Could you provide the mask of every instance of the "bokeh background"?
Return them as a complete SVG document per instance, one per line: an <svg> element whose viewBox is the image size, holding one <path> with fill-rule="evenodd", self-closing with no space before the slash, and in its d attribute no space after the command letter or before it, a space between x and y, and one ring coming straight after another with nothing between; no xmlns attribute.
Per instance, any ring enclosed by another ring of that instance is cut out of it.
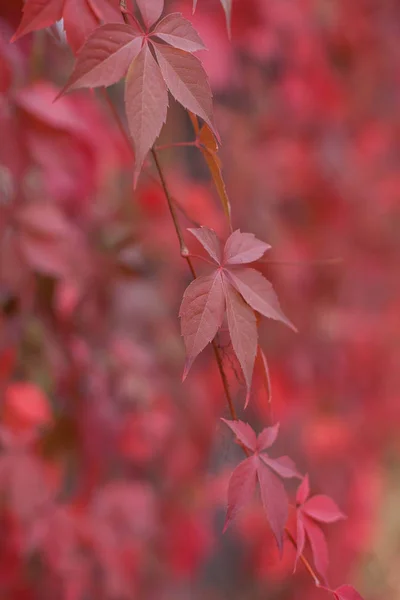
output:
<svg viewBox="0 0 400 600"><path fill-rule="evenodd" d="M132 183L132 154L102 93L74 92L53 104L74 63L60 25L8 44L20 20L21 1L2 0L0 12L0 360L1 433L0 476L0 598L15 600L228 599L317 600L324 597L301 565L292 577L294 553L288 542L280 559L257 497L222 537L228 477L242 455L218 418L229 415L210 347L198 358L185 384L180 383L185 354L177 320L180 300L190 278L176 240L163 193L150 159L134 193ZM349 518L324 529L329 540L332 584L354 583L367 600L398 600L400 593L400 463L399 458L400 390L400 3L396 0L233 0L232 41L227 36L224 15L218 0L200 0L192 18L190 0L167 4L189 16L210 50L199 53L214 90L216 120L223 140L220 153L236 229L253 232L273 247L259 267L274 284L286 313L299 329L298 335L271 321L260 323L260 341L268 359L272 384L272 412L283 426L277 450L293 457L302 472L309 472L313 491L331 495ZM162 163L184 228L200 222L226 236L224 216L201 154L191 147L160 150ZM243 412L245 390L227 340L220 338L235 403L241 415L259 431L271 421L271 407L257 372L249 407ZM173 101L159 145L194 139L190 120ZM108 93L123 121L123 87L118 83Z"/></svg>

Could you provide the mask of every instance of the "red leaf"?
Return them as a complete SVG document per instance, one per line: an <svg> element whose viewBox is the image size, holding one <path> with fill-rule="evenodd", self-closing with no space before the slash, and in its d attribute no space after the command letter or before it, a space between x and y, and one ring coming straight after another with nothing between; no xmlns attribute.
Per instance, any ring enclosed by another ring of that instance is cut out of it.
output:
<svg viewBox="0 0 400 600"><path fill-rule="evenodd" d="M213 123L213 117L212 96L210 86L206 74L200 61L192 55L179 49L164 45L154 44L157 59L165 82L171 93L178 102L184 107L200 117L210 126L214 133L216 133L215 127Z"/></svg>
<svg viewBox="0 0 400 600"><path fill-rule="evenodd" d="M275 426L264 428L260 434L257 439L257 448L259 452L265 450L273 445L277 438L279 433L279 428L280 426L278 422Z"/></svg>
<svg viewBox="0 0 400 600"><path fill-rule="evenodd" d="M207 227L202 227L200 228L192 229L188 229L198 240L209 255L218 265L221 261L221 245L219 240L215 232L211 229Z"/></svg>
<svg viewBox="0 0 400 600"><path fill-rule="evenodd" d="M164 0L136 0L137 5L143 18L144 23L148 29L159 19L162 13L164 6Z"/></svg>
<svg viewBox="0 0 400 600"><path fill-rule="evenodd" d="M323 495L315 495L304 503L302 509L305 514L318 521L328 523L332 523L346 518L336 504L329 496Z"/></svg>
<svg viewBox="0 0 400 600"><path fill-rule="evenodd" d="M226 242L224 250L224 264L231 265L235 265L253 262L261 258L266 251L271 248L271 246L259 240L251 233L243 233L238 229L230 235Z"/></svg>
<svg viewBox="0 0 400 600"><path fill-rule="evenodd" d="M249 424L239 420L234 421L228 420L222 418L221 420L231 429L241 443L254 453L257 445L257 437L254 431Z"/></svg>
<svg viewBox="0 0 400 600"><path fill-rule="evenodd" d="M14 41L26 34L49 26L62 18L64 0L28 0L24 6L23 11L23 16L19 26L11 41Z"/></svg>
<svg viewBox="0 0 400 600"><path fill-rule="evenodd" d="M270 282L257 270L248 267L244 268L237 267L228 271L230 280L236 289L243 297L246 302L256 311L269 318L282 321L291 328L296 331L295 327L286 317L282 311L276 294Z"/></svg>
<svg viewBox="0 0 400 600"><path fill-rule="evenodd" d="M75 54L90 34L101 22L122 22L122 16L119 7L119 0L27 0L23 10L23 16L19 27L12 40L13 41L26 34L49 26L63 18L68 41Z"/></svg>
<svg viewBox="0 0 400 600"><path fill-rule="evenodd" d="M305 544L305 530L303 522L300 513L297 516L297 525L296 542L297 546L295 563L294 568L294 573L296 570L297 564L300 557L304 550Z"/></svg>
<svg viewBox="0 0 400 600"><path fill-rule="evenodd" d="M221 277L217 270L214 274L200 277L194 280L185 291L180 309L181 325L181 330L185 342L187 357L183 378L185 378L195 358L214 337L222 323L224 312L225 302Z"/></svg>
<svg viewBox="0 0 400 600"><path fill-rule="evenodd" d="M306 474L302 481L297 490L296 497L296 501L298 504L302 504L306 501L309 496L310 492L309 479L308 474Z"/></svg>
<svg viewBox="0 0 400 600"><path fill-rule="evenodd" d="M193 27L192 24L179 13L171 13L162 19L156 26L151 35L155 35L172 46L188 52L193 52L206 49L205 48L204 44L196 31Z"/></svg>
<svg viewBox="0 0 400 600"><path fill-rule="evenodd" d="M230 37L231 27L231 18L232 0L220 0L225 13L227 26L228 32Z"/></svg>
<svg viewBox="0 0 400 600"><path fill-rule="evenodd" d="M257 328L256 319L254 313L232 286L225 280L224 285L228 326L229 331L234 351L240 363L246 382L247 390L250 390L253 370L257 349Z"/></svg>
<svg viewBox="0 0 400 600"><path fill-rule="evenodd" d="M334 591L334 593L337 598L337 600L363 600L362 596L359 593L353 586L345 584L341 586Z"/></svg>
<svg viewBox="0 0 400 600"><path fill-rule="evenodd" d="M135 186L145 157L151 147L158 136L166 119L168 103L168 93L159 69L147 45L145 45L130 66L126 77L125 96L125 104L129 128L135 146Z"/></svg>
<svg viewBox="0 0 400 600"><path fill-rule="evenodd" d="M74 69L67 83L61 93L71 89L83 87L95 87L112 85L124 77L132 60L139 54L143 40L132 27L126 24L113 23L101 26L88 38L78 55Z"/></svg>
<svg viewBox="0 0 400 600"><path fill-rule="evenodd" d="M325 536L321 529L314 520L308 517L303 512L302 518L306 533L311 546L314 562L316 569L321 576L326 579L329 562L329 557L327 544Z"/></svg>
<svg viewBox="0 0 400 600"><path fill-rule="evenodd" d="M230 224L231 222L231 208L230 203L222 173L220 160L217 154L218 147L214 135L209 126L205 123L202 127L200 132L196 132L200 145L200 149L208 166L212 178L223 207L225 214Z"/></svg>
<svg viewBox="0 0 400 600"><path fill-rule="evenodd" d="M283 534L288 515L288 498L284 487L281 481L266 465L259 461L257 471L261 494L262 503L272 530L275 536L280 551L282 551L283 545Z"/></svg>
<svg viewBox="0 0 400 600"><path fill-rule="evenodd" d="M258 458L253 455L240 463L233 472L229 481L228 494L228 505L225 523L223 531L225 531L230 523L241 509L251 500L255 490L257 478L256 479Z"/></svg>
<svg viewBox="0 0 400 600"><path fill-rule="evenodd" d="M272 459L261 453L260 457L262 461L283 478L289 478L296 477L301 478L300 474L297 470L296 466L294 462L291 458L287 456L283 456L275 459Z"/></svg>

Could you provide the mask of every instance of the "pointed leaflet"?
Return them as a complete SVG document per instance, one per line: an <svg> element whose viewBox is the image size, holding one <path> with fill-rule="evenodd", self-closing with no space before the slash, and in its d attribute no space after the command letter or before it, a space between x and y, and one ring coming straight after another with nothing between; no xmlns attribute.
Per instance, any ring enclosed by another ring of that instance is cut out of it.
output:
<svg viewBox="0 0 400 600"><path fill-rule="evenodd" d="M201 228L190 228L187 230L193 234L198 240L209 255L218 265L221 261L221 245L219 239L216 234L215 231L207 227L202 226Z"/></svg>
<svg viewBox="0 0 400 600"><path fill-rule="evenodd" d="M363 600L362 596L359 593L354 587L346 584L341 586L334 591L335 597L336 595L337 600Z"/></svg>
<svg viewBox="0 0 400 600"><path fill-rule="evenodd" d="M181 331L185 342L187 358L183 378L185 378L193 362L197 356L204 348L215 336L222 323L225 305L225 301L220 273L217 271L211 275L196 278L188 287L184 294L180 310L181 326Z"/></svg>
<svg viewBox="0 0 400 600"><path fill-rule="evenodd" d="M72 49L76 53L90 33L102 22L122 22L122 16L119 7L119 0L27 0L23 10L23 16L19 28L14 36L13 41L26 34L47 27L63 18L68 41Z"/></svg>
<svg viewBox="0 0 400 600"><path fill-rule="evenodd" d="M132 63L127 74L125 88L125 105L129 129L133 139L135 151L135 186L145 157L158 136L166 119L168 103L168 94L159 69L146 43Z"/></svg>
<svg viewBox="0 0 400 600"><path fill-rule="evenodd" d="M192 24L179 13L171 13L162 19L156 26L152 33L154 35L176 48L189 52L193 52L205 49L204 44L196 31L193 27Z"/></svg>
<svg viewBox="0 0 400 600"><path fill-rule="evenodd" d="M273 445L277 438L279 433L279 429L280 425L278 423L271 427L264 428L257 438L257 449L260 451L266 450Z"/></svg>
<svg viewBox="0 0 400 600"><path fill-rule="evenodd" d="M257 239L253 233L243 233L238 229L230 235L226 242L224 250L224 263L228 265L238 265L253 262L261 258L266 251L272 247L270 245Z"/></svg>
<svg viewBox="0 0 400 600"><path fill-rule="evenodd" d="M28 0L23 8L23 14L21 22L17 30L12 39L14 41L26 34L49 26L62 18L64 0Z"/></svg>
<svg viewBox="0 0 400 600"><path fill-rule="evenodd" d="M220 0L225 13L226 18L227 28L229 36L230 38L231 32L231 16L232 0Z"/></svg>
<svg viewBox="0 0 400 600"><path fill-rule="evenodd" d="M292 329L296 331L295 327L286 317L282 311L276 294L270 282L258 271L249 267L237 267L228 271L230 279L235 288L243 297L246 302L254 309L266 317L281 321Z"/></svg>
<svg viewBox="0 0 400 600"><path fill-rule="evenodd" d="M294 462L291 458L287 456L283 456L276 459L272 459L263 454L260 455L263 462L278 474L281 478L289 478L296 477L301 478L300 474L297 470L296 466Z"/></svg>
<svg viewBox="0 0 400 600"><path fill-rule="evenodd" d="M226 518L223 531L225 531L230 523L241 509L250 501L254 493L256 486L257 465L258 461L257 457L253 455L240 463L233 472L229 481L228 494L228 505Z"/></svg>
<svg viewBox="0 0 400 600"><path fill-rule="evenodd" d="M211 128L216 133L213 123L213 113L211 89L205 72L200 61L192 55L179 49L164 45L154 44L157 59L165 82L171 93L178 102L184 107L202 118Z"/></svg>
<svg viewBox="0 0 400 600"><path fill-rule="evenodd" d="M297 490L296 497L296 503L300 504L304 504L304 503L307 499L310 493L309 479L308 474L306 474L302 481Z"/></svg>
<svg viewBox="0 0 400 600"><path fill-rule="evenodd" d="M297 564L300 557L302 553L303 555L305 544L305 530L303 522L300 514L297 515L296 534L296 543L297 547L296 552L296 556L293 573L296 571Z"/></svg>
<svg viewBox="0 0 400 600"><path fill-rule="evenodd" d="M329 562L328 546L323 532L314 520L308 517L303 512L302 519L306 533L310 543L315 566L319 574L325 579L326 579Z"/></svg>
<svg viewBox="0 0 400 600"><path fill-rule="evenodd" d="M224 281L224 289L226 301L226 307L228 327L234 351L238 359L243 372L246 383L247 389L250 389L255 358L257 350L257 328L256 319L254 313L251 309L238 294L228 281Z"/></svg>
<svg viewBox="0 0 400 600"><path fill-rule="evenodd" d="M303 512L312 518L318 521L327 523L331 523L347 518L340 510L336 504L329 496L323 495L315 495L305 502L302 508Z"/></svg>
<svg viewBox="0 0 400 600"><path fill-rule="evenodd" d="M262 502L269 522L278 544L280 551L282 551L283 545L283 534L288 515L288 498L284 487L280 479L267 467L263 465L259 465L257 472L260 488Z"/></svg>
<svg viewBox="0 0 400 600"><path fill-rule="evenodd" d="M258 345L258 349L256 359L256 363L258 362L261 368L265 388L267 392L268 401L269 405L272 401L272 389L270 375L267 360L263 351L260 345Z"/></svg>
<svg viewBox="0 0 400 600"><path fill-rule="evenodd" d="M257 437L254 431L248 423L243 422L239 420L233 421L227 420L222 418L221 420L229 427L236 436L239 441L250 450L253 452L255 452L257 444Z"/></svg>
<svg viewBox="0 0 400 600"><path fill-rule="evenodd" d="M142 39L130 25L114 23L101 26L88 38L77 57L74 69L63 91L83 87L95 87L112 85L125 76L131 62L139 53L141 49Z"/></svg>
<svg viewBox="0 0 400 600"><path fill-rule="evenodd" d="M198 136L198 140L200 144L200 148L208 167L217 191L221 201L224 212L230 223L231 221L231 208L224 181L222 176L221 165L217 152L218 148L213 133L207 124L204 124Z"/></svg>
<svg viewBox="0 0 400 600"><path fill-rule="evenodd" d="M164 6L164 0L136 0L137 5L143 18L144 23L148 29L159 19L162 13Z"/></svg>

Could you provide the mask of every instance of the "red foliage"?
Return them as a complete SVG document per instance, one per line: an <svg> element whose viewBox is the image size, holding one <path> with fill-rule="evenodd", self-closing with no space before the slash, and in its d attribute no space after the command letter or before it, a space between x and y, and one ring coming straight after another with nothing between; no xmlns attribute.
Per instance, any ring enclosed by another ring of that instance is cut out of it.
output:
<svg viewBox="0 0 400 600"><path fill-rule="evenodd" d="M399 595L395 550L396 520L390 508L398 503L398 489L391 484L399 459L399 256L398 47L399 3L256 0L128 0L2 0L0 18L0 596L17 600L116 600L132 598L247 598L360 600L360 593L342 581L358 580L365 600L394 599ZM215 270L192 281L184 259L194 260L186 245L188 227ZM302 472L309 472L315 495L309 495L307 476L299 486L294 507L296 470L292 456ZM240 443L235 447L219 420L222 414ZM298 336L274 323L273 319L296 324ZM186 371L199 356L183 384L180 377L185 360L184 341L187 351ZM111 86L111 90L62 92L80 87ZM221 517L228 505L226 522L235 521L223 537ZM205 347L213 338L220 361ZM179 334L178 309L182 298L182 338ZM125 77L125 94L117 82ZM257 260L257 270L246 265Z"/></svg>

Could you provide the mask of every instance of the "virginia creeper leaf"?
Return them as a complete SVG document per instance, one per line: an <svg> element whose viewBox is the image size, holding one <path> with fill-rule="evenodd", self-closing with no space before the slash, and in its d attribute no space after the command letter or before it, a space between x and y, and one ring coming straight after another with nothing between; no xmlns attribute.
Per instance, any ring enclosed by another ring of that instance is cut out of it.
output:
<svg viewBox="0 0 400 600"><path fill-rule="evenodd" d="M243 268L238 267L228 271L230 280L236 289L251 307L266 317L282 321L291 328L296 331L294 326L285 316L282 311L276 294L270 282L258 271L252 268L247 267Z"/></svg>
<svg viewBox="0 0 400 600"><path fill-rule="evenodd" d="M12 39L14 41L25 34L45 28L62 19L64 23L67 39L75 54L83 44L85 40L100 24L108 22L121 23L123 22L118 0L27 0L23 10L23 16L17 31Z"/></svg>
<svg viewBox="0 0 400 600"><path fill-rule="evenodd" d="M329 561L328 547L324 533L315 521L303 514L302 518L308 540L309 540L316 570L326 580Z"/></svg>
<svg viewBox="0 0 400 600"><path fill-rule="evenodd" d="M280 465L287 467L290 461L291 473L284 473L284 477L298 477L297 471L293 463L286 457L271 460L266 453L259 450L265 442L270 446L276 438L279 425L263 431L256 441L254 455L239 464L233 472L230 480L228 492L228 508L225 529L241 507L250 500L254 489L254 472L256 472L261 494L262 503L272 530L276 538L279 548L282 549L284 528L286 523L288 512L288 500L285 489L280 478L271 467L274 461ZM250 426L239 421L230 421L223 419L235 434L238 440L253 452L255 434Z"/></svg>
<svg viewBox="0 0 400 600"><path fill-rule="evenodd" d="M310 492L309 479L308 474L306 474L297 490L296 497L296 501L298 504L302 504L306 501L309 496Z"/></svg>
<svg viewBox="0 0 400 600"><path fill-rule="evenodd" d="M205 46L200 37L190 22L179 13L170 13L157 24L152 33L154 35L176 48L189 52L194 52L200 50L204 50Z"/></svg>
<svg viewBox="0 0 400 600"><path fill-rule="evenodd" d="M354 587L346 584L341 586L334 591L335 597L336 595L337 600L363 600L362 596L359 593Z"/></svg>
<svg viewBox="0 0 400 600"><path fill-rule="evenodd" d="M185 378L193 362L197 356L204 348L215 336L222 323L225 305L225 301L221 277L220 273L217 271L213 274L196 278L185 291L180 309L181 325L181 329L185 342L187 358L183 378Z"/></svg>
<svg viewBox="0 0 400 600"><path fill-rule="evenodd" d="M229 221L231 220L231 209L230 204L222 174L220 161L217 152L218 147L214 136L211 130L207 124L204 124L199 134L200 149L208 166L211 175L218 194L220 198L224 212Z"/></svg>
<svg viewBox="0 0 400 600"><path fill-rule="evenodd" d="M257 472L260 488L262 503L272 530L275 536L280 551L282 551L283 545L283 534L288 515L288 500L286 492L282 482L269 468L259 468Z"/></svg>
<svg viewBox="0 0 400 600"><path fill-rule="evenodd" d="M148 29L159 19L162 13L164 6L164 0L136 0L137 5L143 18L144 23Z"/></svg>
<svg viewBox="0 0 400 600"><path fill-rule="evenodd" d="M163 78L147 44L146 44L131 64L127 73L125 89L125 103L129 129L133 140L135 151L135 171L134 184L136 184L145 156L158 136L166 119L168 104L168 95Z"/></svg>
<svg viewBox="0 0 400 600"><path fill-rule="evenodd" d="M303 512L315 520L326 523L331 523L347 518L339 509L334 501L330 497L323 495L315 495L305 502L303 506Z"/></svg>
<svg viewBox="0 0 400 600"><path fill-rule="evenodd" d="M154 44L157 59L165 82L172 95L185 108L199 116L209 125L213 132L217 135L213 121L212 92L205 71L200 61L194 56L179 49L164 45Z"/></svg>
<svg viewBox="0 0 400 600"><path fill-rule="evenodd" d="M257 444L257 437L254 431L249 424L239 420L233 421L221 419L232 431L236 436L239 441L250 450L255 453Z"/></svg>
<svg viewBox="0 0 400 600"><path fill-rule="evenodd" d="M261 258L266 251L271 248L271 246L259 240L251 233L243 233L238 229L230 235L226 242L224 250L224 263L227 265L238 265L253 262Z"/></svg>
<svg viewBox="0 0 400 600"><path fill-rule="evenodd" d="M219 241L214 231L205 227L189 230L202 245L216 265L217 269L214 273L218 273L227 314L228 327L234 351L238 359L243 372L248 392L246 400L246 405L250 389L254 364L257 351L257 323L253 309L263 314L290 324L280 309L279 303L270 283L259 273L253 269L230 265L221 260L221 251ZM245 234L237 231L228 238L224 253L224 259L244 261L250 261L260 257L269 246L255 238L253 234ZM190 354L186 363L190 366L197 355L206 344L205 340L211 341L207 319L197 319L199 315L186 314L186 302L181 305L180 315L183 320L182 325L182 332L187 348L192 346L192 342L185 339L190 329L189 323L193 317L198 320L191 326L198 330L197 336L205 341L194 355ZM206 335L202 335L202 328L206 330ZM215 331L214 336L216 332L214 326L210 331Z"/></svg>
<svg viewBox="0 0 400 600"><path fill-rule="evenodd" d="M220 264L221 258L221 245L219 240L216 234L212 229L205 227L198 228L188 229L198 240L209 255L217 264Z"/></svg>
<svg viewBox="0 0 400 600"><path fill-rule="evenodd" d="M279 423L278 423L271 427L264 428L257 438L257 447L260 452L267 449L273 445L277 438L279 433Z"/></svg>
<svg viewBox="0 0 400 600"><path fill-rule="evenodd" d="M254 455L241 462L231 475L228 488L228 504L226 517L223 532L225 532L229 524L243 507L248 504L254 494L257 478L257 466L258 458Z"/></svg>
<svg viewBox="0 0 400 600"><path fill-rule="evenodd" d="M248 390L250 389L255 358L257 350L257 328L256 319L254 313L246 303L229 283L225 280L224 287L228 327L234 351L238 359L243 372Z"/></svg>
<svg viewBox="0 0 400 600"><path fill-rule="evenodd" d="M279 475L283 478L301 477L300 473L297 470L294 462L291 458L287 456L283 456L276 459L271 459L266 456L262 455L262 460L273 470Z"/></svg>
<svg viewBox="0 0 400 600"><path fill-rule="evenodd" d="M134 58L138 55L141 49L142 39L130 25L113 23L101 26L89 37L78 54L74 69L62 93L68 90L83 87L95 87L112 85L125 76L129 66Z"/></svg>

